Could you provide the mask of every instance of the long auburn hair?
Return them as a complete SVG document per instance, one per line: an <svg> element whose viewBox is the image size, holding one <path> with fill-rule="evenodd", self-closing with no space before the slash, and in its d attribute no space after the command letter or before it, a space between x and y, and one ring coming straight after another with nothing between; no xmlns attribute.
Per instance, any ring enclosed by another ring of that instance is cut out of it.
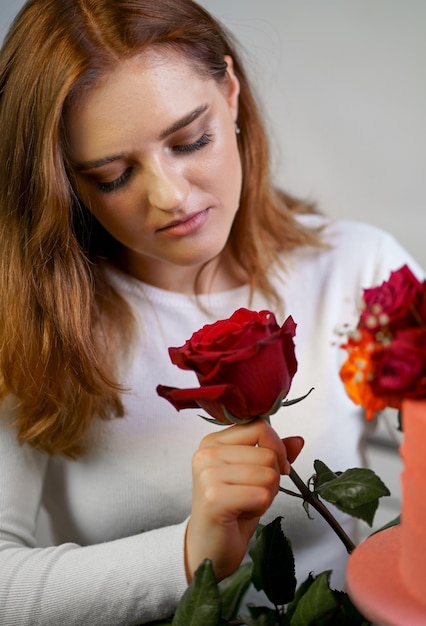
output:
<svg viewBox="0 0 426 626"><path fill-rule="evenodd" d="M282 250L319 243L317 234L300 226L293 213L312 210L271 187L269 179L268 148L259 113L231 35L208 12L190 0L28 0L13 23L0 52L0 232L0 400L10 394L17 398L17 440L51 454L60 453L73 458L85 451L85 439L92 419L123 415L122 392L115 369L120 351L130 344L132 320L129 308L107 279L106 266L114 260L115 243L80 202L73 191L67 169L63 118L66 107L77 101L83 89L89 89L123 58L136 55L151 45L164 45L185 55L201 75L219 82L226 81L225 55L231 55L240 84L239 118L243 182L240 206L229 239L230 250L249 277L251 289L259 288L270 298L277 298L266 273Z"/></svg>

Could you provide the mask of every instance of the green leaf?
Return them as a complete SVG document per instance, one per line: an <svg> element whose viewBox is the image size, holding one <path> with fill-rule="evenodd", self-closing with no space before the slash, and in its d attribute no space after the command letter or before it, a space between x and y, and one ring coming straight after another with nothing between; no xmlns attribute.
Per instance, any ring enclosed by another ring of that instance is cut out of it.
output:
<svg viewBox="0 0 426 626"><path fill-rule="evenodd" d="M321 486L323 484L338 477L340 473L336 473L326 466L326 464L319 460L314 460L314 468L316 473L315 476L315 487Z"/></svg>
<svg viewBox="0 0 426 626"><path fill-rule="evenodd" d="M273 609L266 607L258 607L251 605L248 606L250 612L250 616L245 614L239 616L243 621L246 626L276 626L277 622L277 612Z"/></svg>
<svg viewBox="0 0 426 626"><path fill-rule="evenodd" d="M332 617L338 607L338 603L329 585L331 571L325 571L318 575L309 586L304 594L300 597L290 623L293 626L316 626L320 624L326 624L328 619Z"/></svg>
<svg viewBox="0 0 426 626"><path fill-rule="evenodd" d="M365 521L371 526L378 506L379 497L390 495L390 492L381 480L372 470L363 468L354 468L338 474L330 471L322 463L321 472L317 477L316 491L318 495L344 512ZM314 465L316 469L321 462L316 461Z"/></svg>
<svg viewBox="0 0 426 626"><path fill-rule="evenodd" d="M297 589L293 600L288 604L286 614L285 624L291 624L291 619L297 607L297 605L301 598L308 590L313 583L315 579L311 572L307 578Z"/></svg>
<svg viewBox="0 0 426 626"><path fill-rule="evenodd" d="M333 624L343 624L346 626L367 626L370 624L354 605L350 599L349 595L342 591L338 591L334 590L334 594L339 604L339 608L334 618Z"/></svg>
<svg viewBox="0 0 426 626"><path fill-rule="evenodd" d="M259 523L256 528L255 535L256 539L258 538L262 531L265 525L261 523Z"/></svg>
<svg viewBox="0 0 426 626"><path fill-rule="evenodd" d="M173 626L219 626L221 619L221 601L217 583L214 574L211 561L206 558L196 571L190 585L183 595L181 600L178 606L172 622Z"/></svg>
<svg viewBox="0 0 426 626"><path fill-rule="evenodd" d="M374 519L378 506L378 500L362 506L361 506L356 509L351 509L347 511L343 508L341 509L345 512L347 512L353 516L364 521L371 527L373 524Z"/></svg>
<svg viewBox="0 0 426 626"><path fill-rule="evenodd" d="M247 563L247 564L240 566L232 576L226 578L219 583L219 591L221 596L222 610L222 618L226 620L236 619L240 605L245 593L249 586L251 581L252 567L252 563Z"/></svg>
<svg viewBox="0 0 426 626"><path fill-rule="evenodd" d="M284 605L293 599L296 587L294 558L290 542L283 533L281 522L283 517L277 517L274 521L265 526L262 530L250 552L253 563L252 581L257 590L263 590L270 601L275 605Z"/></svg>

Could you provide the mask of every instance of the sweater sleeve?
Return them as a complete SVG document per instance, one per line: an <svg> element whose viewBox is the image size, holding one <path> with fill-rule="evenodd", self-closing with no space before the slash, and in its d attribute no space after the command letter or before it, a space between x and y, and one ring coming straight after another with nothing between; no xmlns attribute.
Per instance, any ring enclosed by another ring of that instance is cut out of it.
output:
<svg viewBox="0 0 426 626"><path fill-rule="evenodd" d="M56 626L60 624L86 626L130 626L169 616L173 613L187 584L185 575L183 549L186 523L179 524L100 544L82 547L71 543L45 548L37 547L35 533L48 457L26 445L18 445L14 431L2 416L0 427L0 623L9 626Z"/></svg>

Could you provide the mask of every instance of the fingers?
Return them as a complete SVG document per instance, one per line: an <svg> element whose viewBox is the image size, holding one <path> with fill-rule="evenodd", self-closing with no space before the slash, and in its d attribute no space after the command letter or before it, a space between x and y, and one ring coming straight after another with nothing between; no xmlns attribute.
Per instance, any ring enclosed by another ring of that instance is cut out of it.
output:
<svg viewBox="0 0 426 626"><path fill-rule="evenodd" d="M261 465L250 464L246 465L242 464L235 465L224 464L207 467L199 475L199 486L205 504L214 516L220 511L231 510L234 518L243 513L251 512L252 516L259 515L265 512L278 492L279 488L279 474L275 468ZM245 497L249 490L251 494L250 498Z"/></svg>
<svg viewBox="0 0 426 626"><path fill-rule="evenodd" d="M293 436L280 439L272 427L264 419L259 419L245 425L230 427L209 435L202 440L200 445L200 449L220 447L224 445L229 446L240 446L241 462L251 462L244 459L244 449L249 454L249 450L257 449L270 450L274 453L279 470L283 474L288 474L290 470L290 465L298 456L304 445L304 439L299 436ZM233 462L230 458L229 462Z"/></svg>
<svg viewBox="0 0 426 626"><path fill-rule="evenodd" d="M280 468L275 451L268 448L261 448L257 446L237 445L212 445L200 447L193 457L193 467L195 471L200 472L207 467L224 466L229 473L230 469L230 465L243 465L252 468L253 473L256 467L261 466L271 467L276 473L280 474Z"/></svg>
<svg viewBox="0 0 426 626"><path fill-rule="evenodd" d="M285 447L277 435L267 424L263 425L259 424L256 428L234 426L204 438L199 449L193 456L192 463L194 487L194 504L196 508L203 501L203 510L206 515L222 524L246 514L252 517L263 514L270 505L279 489L280 464L287 463ZM270 447L262 447L256 442L261 442Z"/></svg>
<svg viewBox="0 0 426 626"><path fill-rule="evenodd" d="M262 445L262 443L275 439L276 434L268 422L260 418L243 425L235 425L221 429L207 436L202 440L201 445L219 445L222 443L229 445L235 444L248 445Z"/></svg>
<svg viewBox="0 0 426 626"><path fill-rule="evenodd" d="M229 454L229 446L245 448L248 450L259 449L272 451L275 457L280 473L289 473L289 467L286 448L274 429L264 419L258 419L248 424L232 426L221 430L205 437L200 444L200 449L226 446L226 454Z"/></svg>
<svg viewBox="0 0 426 626"><path fill-rule="evenodd" d="M216 524L224 527L242 519L250 520L260 518L270 506L278 490L275 486L272 491L264 485L255 486L255 485L234 484L225 486L217 484L206 490L204 494L204 505L208 510L208 514L216 519Z"/></svg>

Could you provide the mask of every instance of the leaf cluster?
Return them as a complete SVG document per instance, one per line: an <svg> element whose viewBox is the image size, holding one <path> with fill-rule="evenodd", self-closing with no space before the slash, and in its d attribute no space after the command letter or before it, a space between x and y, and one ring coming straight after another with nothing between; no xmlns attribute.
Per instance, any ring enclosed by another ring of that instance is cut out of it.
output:
<svg viewBox="0 0 426 626"><path fill-rule="evenodd" d="M330 571L323 572L316 577L311 574L297 590L293 556L291 545L282 528L282 517L277 517L274 521L262 528L250 553L253 562L242 566L230 577L219 583L216 582L211 561L206 559L197 570L193 580L184 595L173 618L165 621L155 622L155 626L307 626L366 626L370 625L352 604L347 594L330 588ZM263 590L269 600L276 608L248 605L247 609L248 613L240 613L239 608L245 592L251 583L259 590Z"/></svg>
<svg viewBox="0 0 426 626"><path fill-rule="evenodd" d="M346 593L330 588L330 571L325 571L317 575L312 574L297 588L294 557L291 545L283 530L283 517L278 517L266 526L259 526L255 543L250 551L251 562L243 565L230 577L218 583L215 577L211 561L207 559L201 564L178 606L175 615L168 620L155 622L151 626L277 626L369 626L369 622L361 615ZM344 512L365 521L371 526L378 504L379 498L390 493L381 480L369 469L350 469L343 472L333 472L322 461L316 460L314 464L315 473L310 482L312 498L322 498ZM242 601L250 585L263 592L273 607L248 605L241 611Z"/></svg>

